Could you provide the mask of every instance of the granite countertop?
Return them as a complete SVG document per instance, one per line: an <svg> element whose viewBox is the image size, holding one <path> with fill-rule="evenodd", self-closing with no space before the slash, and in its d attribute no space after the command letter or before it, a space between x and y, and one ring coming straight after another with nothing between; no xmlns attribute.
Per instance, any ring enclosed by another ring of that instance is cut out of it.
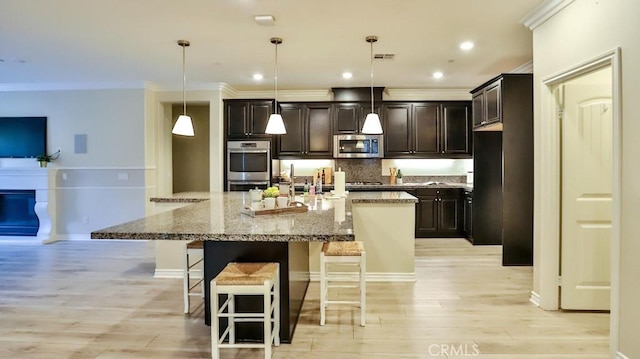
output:
<svg viewBox="0 0 640 359"><path fill-rule="evenodd" d="M196 202L191 205L100 230L91 233L91 239L186 240L250 241L353 241L354 237L351 210L352 203L415 203L418 199L405 192L375 192L350 193L347 198L325 198L318 196L309 202L309 211L302 213L291 213L251 217L241 213L241 208L251 201L248 192L212 192L182 193L164 198L154 198L154 202ZM344 204L344 212L340 207Z"/></svg>

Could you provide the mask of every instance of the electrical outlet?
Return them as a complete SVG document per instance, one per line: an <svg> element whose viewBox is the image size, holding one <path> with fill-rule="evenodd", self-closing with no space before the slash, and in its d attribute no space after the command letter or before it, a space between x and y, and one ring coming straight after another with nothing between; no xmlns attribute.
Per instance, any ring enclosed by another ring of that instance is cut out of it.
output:
<svg viewBox="0 0 640 359"><path fill-rule="evenodd" d="M67 174L68 173L64 172L62 174L62 180L65 180L66 182L67 178Z"/></svg>
<svg viewBox="0 0 640 359"><path fill-rule="evenodd" d="M124 172L120 173L118 173L118 180L124 181L128 180L128 173Z"/></svg>
<svg viewBox="0 0 640 359"><path fill-rule="evenodd" d="M88 224L89 222L89 217L87 216L83 216L82 221L83 224Z"/></svg>

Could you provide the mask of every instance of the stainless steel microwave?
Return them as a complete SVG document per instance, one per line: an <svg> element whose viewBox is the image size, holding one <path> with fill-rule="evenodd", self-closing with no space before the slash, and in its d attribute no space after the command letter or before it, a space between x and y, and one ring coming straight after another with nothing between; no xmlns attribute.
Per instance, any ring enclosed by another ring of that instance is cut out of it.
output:
<svg viewBox="0 0 640 359"><path fill-rule="evenodd" d="M334 145L333 158L382 158L384 149L383 144L383 135L334 135Z"/></svg>

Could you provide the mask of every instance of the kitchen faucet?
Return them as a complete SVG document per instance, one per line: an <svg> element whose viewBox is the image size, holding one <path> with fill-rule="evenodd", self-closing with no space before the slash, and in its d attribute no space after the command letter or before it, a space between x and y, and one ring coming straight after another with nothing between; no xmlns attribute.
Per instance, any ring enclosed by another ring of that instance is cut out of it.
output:
<svg viewBox="0 0 640 359"><path fill-rule="evenodd" d="M289 188L289 192L290 200L293 201L295 200L295 182L294 167L293 162L290 166L290 178L291 184Z"/></svg>

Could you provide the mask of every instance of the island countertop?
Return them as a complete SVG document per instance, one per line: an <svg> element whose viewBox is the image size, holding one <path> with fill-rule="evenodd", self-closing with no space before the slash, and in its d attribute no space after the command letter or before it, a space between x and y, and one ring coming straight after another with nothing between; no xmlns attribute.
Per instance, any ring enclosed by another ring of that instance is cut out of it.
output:
<svg viewBox="0 0 640 359"><path fill-rule="evenodd" d="M350 193L346 199L322 199L318 196L309 205L309 211L302 213L291 213L251 217L241 213L241 207L251 202L247 192L213 192L205 193L177 194L173 196L153 198L154 202L193 202L195 204L92 232L91 239L185 240L246 241L280 242L303 241L354 241L353 223L351 213L351 205L355 203L416 203L417 198L405 192L368 192ZM344 201L344 217L341 222L335 221L341 211L336 212L336 206L340 207Z"/></svg>

